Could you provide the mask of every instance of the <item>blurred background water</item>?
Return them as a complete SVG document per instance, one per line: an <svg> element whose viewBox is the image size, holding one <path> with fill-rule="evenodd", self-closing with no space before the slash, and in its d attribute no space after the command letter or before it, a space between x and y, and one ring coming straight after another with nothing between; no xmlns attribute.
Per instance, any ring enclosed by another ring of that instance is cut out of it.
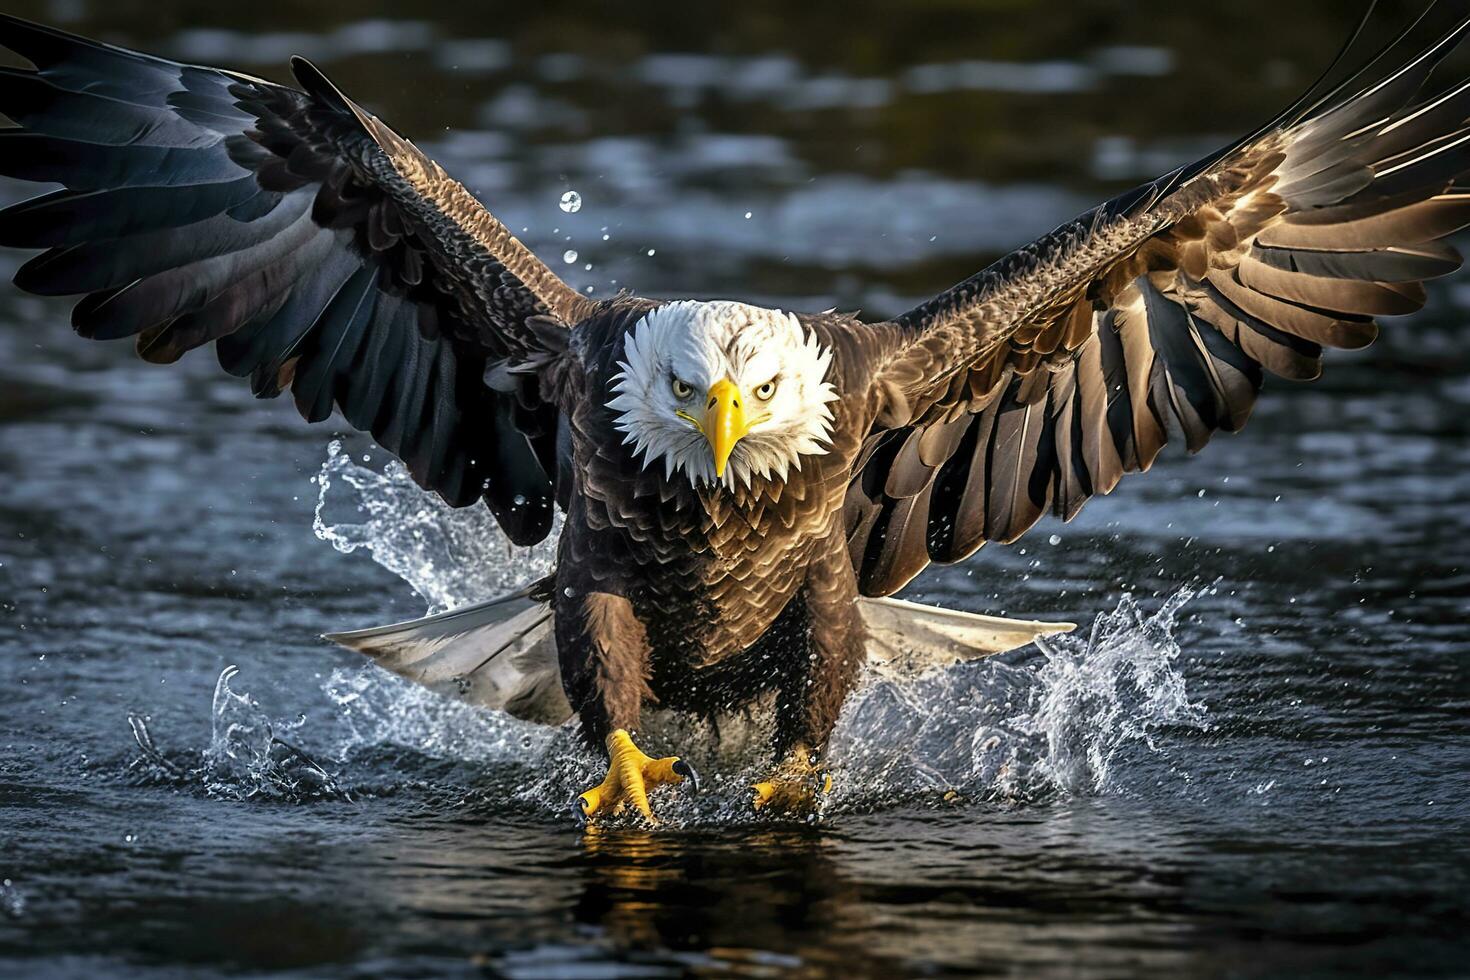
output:
<svg viewBox="0 0 1470 980"><path fill-rule="evenodd" d="M0 973L59 976L293 973L312 976L959 975L1464 975L1470 948L1470 697L1466 538L1470 531L1470 277L1434 283L1425 315L1391 322L1370 350L1334 357L1316 385L1270 384L1250 427L1189 461L1176 451L1065 526L1048 520L1021 542L921 576L910 597L971 610L1073 619L1080 636L911 684L870 683L850 706L834 750L840 790L822 820L802 825L749 819L737 804L743 773L714 766L705 800L668 799L669 827L579 833L565 805L594 765L569 740L414 692L315 639L319 631L411 617L524 579L548 558L512 556L481 512L444 513L360 437L302 424L287 403L257 403L202 354L166 370L137 363L127 344L84 344L69 333L65 304L0 293ZM290 54L311 56L351 95L422 144L576 286L895 314L1117 190L1186 161L1260 123L1307 86L1349 29L1357 4L1241 0L1207 9L1157 1L922 0L900 4L532 4L7 0L6 11L169 56L284 79ZM0 181L4 203L36 190ZM25 256L0 254L7 277Z"/></svg>

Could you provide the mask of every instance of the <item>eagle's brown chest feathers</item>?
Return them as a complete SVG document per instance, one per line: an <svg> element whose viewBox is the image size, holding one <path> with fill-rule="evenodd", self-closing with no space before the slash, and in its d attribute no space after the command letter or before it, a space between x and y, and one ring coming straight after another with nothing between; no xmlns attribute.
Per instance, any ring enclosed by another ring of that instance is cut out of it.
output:
<svg viewBox="0 0 1470 980"><path fill-rule="evenodd" d="M617 580L640 620L649 627L651 645L696 666L713 664L748 648L767 630L803 582L818 548L831 547L846 479L829 478L828 467L815 466L779 487L766 486L748 490L673 488L669 495L630 493L626 475L616 485L625 492L608 495L592 487L571 513L566 536L577 544L569 550L584 572Z"/></svg>
<svg viewBox="0 0 1470 980"><path fill-rule="evenodd" d="M831 441L825 452L804 456L782 482L760 478L730 486L695 486L687 476L636 456L605 405L609 378L615 373L611 365L598 362L577 379L581 397L568 400L573 482L559 560L558 582L577 579L579 589L611 592L628 598L657 658L671 656L689 666L708 666L747 650L768 630L805 581L814 560L833 548L845 549L842 520L844 500L866 423L864 400L834 403Z"/></svg>

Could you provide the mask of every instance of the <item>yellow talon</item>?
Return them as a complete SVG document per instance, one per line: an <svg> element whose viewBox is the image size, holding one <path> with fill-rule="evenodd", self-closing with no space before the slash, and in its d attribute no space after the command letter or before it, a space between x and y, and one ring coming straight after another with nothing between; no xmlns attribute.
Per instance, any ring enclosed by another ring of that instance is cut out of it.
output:
<svg viewBox="0 0 1470 980"><path fill-rule="evenodd" d="M767 807L784 812L801 812L815 809L821 796L830 794L833 783L830 773L818 771L811 755L805 750L799 749L778 767L769 779L752 785L753 796L752 807L757 812Z"/></svg>
<svg viewBox="0 0 1470 980"><path fill-rule="evenodd" d="M697 793L699 786L698 776L693 767L678 757L651 758L639 749L625 730L617 729L609 734L606 741L609 758L608 771L602 783L581 794L577 801L578 812L586 820L597 814L609 812L616 816L629 802L650 822L657 823L648 801L648 790L661 785L682 783L687 778Z"/></svg>

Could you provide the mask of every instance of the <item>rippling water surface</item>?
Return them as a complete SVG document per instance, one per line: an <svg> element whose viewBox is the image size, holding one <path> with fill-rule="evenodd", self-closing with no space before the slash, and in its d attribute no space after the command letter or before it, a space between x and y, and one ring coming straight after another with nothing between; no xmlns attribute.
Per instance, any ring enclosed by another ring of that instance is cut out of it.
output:
<svg viewBox="0 0 1470 980"><path fill-rule="evenodd" d="M126 345L84 344L69 333L64 305L0 293L0 973L582 976L707 975L1464 975L1470 950L1470 683L1467 679L1470 509L1470 277L1435 283L1426 315L1390 323L1371 350L1335 358L1317 385L1271 384L1246 434L1221 438L1196 460L1173 453L1065 526L1048 520L1020 543L920 577L911 597L977 611L1071 619L1084 627L1045 646L916 680L870 680L850 704L832 746L839 787L822 819L797 825L751 818L738 803L753 760L688 737L711 785L700 798L666 797L664 828L578 831L566 804L596 768L571 738L437 699L316 640L321 631L409 617L486 596L547 566L549 549L513 555L483 513L442 510L361 437L300 423L288 404L258 403L201 354L167 370L136 363ZM1211 12L1169 3L852 4L837 18L813 5L546 5L120 2L12 0L6 9L178 57L279 77L290 53L314 57L351 93L429 148L579 288L741 298L796 307L895 313L1126 184L1171 167L1254 125L1304 87L1347 27L1342 4L1238 1Z"/></svg>

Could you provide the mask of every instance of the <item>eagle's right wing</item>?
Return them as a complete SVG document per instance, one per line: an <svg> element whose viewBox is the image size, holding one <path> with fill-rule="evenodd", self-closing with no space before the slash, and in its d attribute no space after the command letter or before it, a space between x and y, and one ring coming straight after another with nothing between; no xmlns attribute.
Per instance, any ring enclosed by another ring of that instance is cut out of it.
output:
<svg viewBox="0 0 1470 980"><path fill-rule="evenodd" d="M554 498L556 410L538 398L534 367L566 341L557 335L586 315L592 304L561 281L465 190L418 150L341 95L314 67L298 59L292 67L305 92L230 72L189 66L94 42L0 13L0 44L30 61L36 71L0 68L0 112L19 126L0 131L0 174L65 187L0 212L0 245L47 249L22 267L15 282L28 291L48 295L86 294L72 315L79 334L99 339L135 337L142 357L164 363L213 340L221 364L267 398L290 388L302 416L325 420L334 408L403 460L416 481L458 507L484 498L513 541L532 544L550 529ZM485 383L486 366L509 359L527 367L513 392L493 392Z"/></svg>

